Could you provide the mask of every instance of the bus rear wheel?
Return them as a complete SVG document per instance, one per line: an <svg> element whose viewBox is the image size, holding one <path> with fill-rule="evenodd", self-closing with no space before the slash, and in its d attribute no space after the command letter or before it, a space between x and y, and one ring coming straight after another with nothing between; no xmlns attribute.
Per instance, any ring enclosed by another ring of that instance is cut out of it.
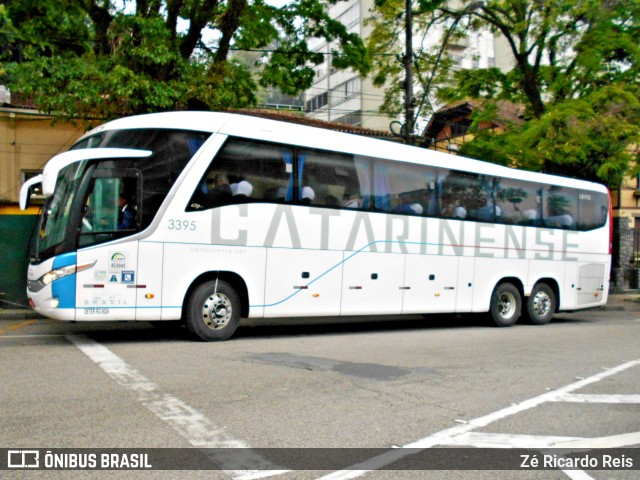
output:
<svg viewBox="0 0 640 480"><path fill-rule="evenodd" d="M219 341L228 339L236 331L240 318L240 302L238 294L230 284L221 280L210 280L199 285L190 296L186 312L186 324L189 331L203 341Z"/></svg>
<svg viewBox="0 0 640 480"><path fill-rule="evenodd" d="M520 292L516 286L511 283L506 282L500 284L495 288L491 298L490 313L493 320L497 326L506 327L514 325L517 321L521 313L522 303Z"/></svg>
<svg viewBox="0 0 640 480"><path fill-rule="evenodd" d="M556 310L556 297L552 288L548 284L541 282L534 286L531 294L528 298L526 312L528 319L533 323L537 325L544 325L550 322Z"/></svg>

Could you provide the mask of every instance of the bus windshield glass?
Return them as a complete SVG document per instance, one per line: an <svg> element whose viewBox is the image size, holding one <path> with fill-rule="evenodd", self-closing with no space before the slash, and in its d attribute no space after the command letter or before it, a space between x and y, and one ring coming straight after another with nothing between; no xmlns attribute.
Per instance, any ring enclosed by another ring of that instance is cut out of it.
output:
<svg viewBox="0 0 640 480"><path fill-rule="evenodd" d="M59 174L56 188L54 193L45 203L41 216L39 228L32 243L32 250L31 255L34 259L38 259L47 254L52 255L57 253L64 243L77 189L77 185L86 168L88 162L77 162L62 169Z"/></svg>
<svg viewBox="0 0 640 480"><path fill-rule="evenodd" d="M59 172L55 192L47 201L41 217L38 235L32 240L31 256L33 261L41 261L52 256L72 251L78 247L93 245L138 232L148 227L169 191L189 161L209 137L210 133L172 129L128 129L102 132L85 138L76 143L70 150L98 148L128 148L152 151L152 155L143 159L105 160L98 162L83 161L67 166ZM115 208L119 208L119 196L125 196L131 211L126 227L118 228L119 220ZM91 222L102 212L100 223Z"/></svg>

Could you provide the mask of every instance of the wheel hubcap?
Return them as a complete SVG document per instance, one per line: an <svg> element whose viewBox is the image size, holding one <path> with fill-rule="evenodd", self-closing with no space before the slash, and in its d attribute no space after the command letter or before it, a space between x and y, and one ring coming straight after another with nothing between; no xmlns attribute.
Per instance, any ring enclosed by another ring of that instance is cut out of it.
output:
<svg viewBox="0 0 640 480"><path fill-rule="evenodd" d="M551 300L548 294L544 291L540 291L535 294L533 300L533 309L536 315L540 317L547 315L551 308Z"/></svg>
<svg viewBox="0 0 640 480"><path fill-rule="evenodd" d="M203 305L202 310L202 317L205 325L214 330L224 328L231 318L232 312L231 302L227 296L219 293L214 295L209 296Z"/></svg>
<svg viewBox="0 0 640 480"><path fill-rule="evenodd" d="M498 303L498 311L501 317L507 319L514 315L516 307L516 300L513 294L509 293L504 293L500 295Z"/></svg>

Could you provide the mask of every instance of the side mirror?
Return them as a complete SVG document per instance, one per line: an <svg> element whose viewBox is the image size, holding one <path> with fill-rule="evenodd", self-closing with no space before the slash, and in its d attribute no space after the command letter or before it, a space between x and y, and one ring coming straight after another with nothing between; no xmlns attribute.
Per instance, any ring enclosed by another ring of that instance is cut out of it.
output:
<svg viewBox="0 0 640 480"><path fill-rule="evenodd" d="M40 174L31 178L24 183L20 189L19 204L21 210L26 210L29 205L29 200L32 192L32 188L36 185L42 183L43 174Z"/></svg>

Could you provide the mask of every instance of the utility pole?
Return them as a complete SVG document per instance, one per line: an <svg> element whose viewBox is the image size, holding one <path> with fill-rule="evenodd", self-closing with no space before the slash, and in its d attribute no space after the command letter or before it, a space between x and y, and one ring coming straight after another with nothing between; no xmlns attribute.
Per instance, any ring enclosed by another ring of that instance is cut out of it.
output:
<svg viewBox="0 0 640 480"><path fill-rule="evenodd" d="M414 113L413 80L413 50L412 41L413 37L412 33L412 0L405 0L405 54L404 58L405 74L404 84L405 96L405 121L404 130L405 142L408 144L413 144L413 135L415 122Z"/></svg>

